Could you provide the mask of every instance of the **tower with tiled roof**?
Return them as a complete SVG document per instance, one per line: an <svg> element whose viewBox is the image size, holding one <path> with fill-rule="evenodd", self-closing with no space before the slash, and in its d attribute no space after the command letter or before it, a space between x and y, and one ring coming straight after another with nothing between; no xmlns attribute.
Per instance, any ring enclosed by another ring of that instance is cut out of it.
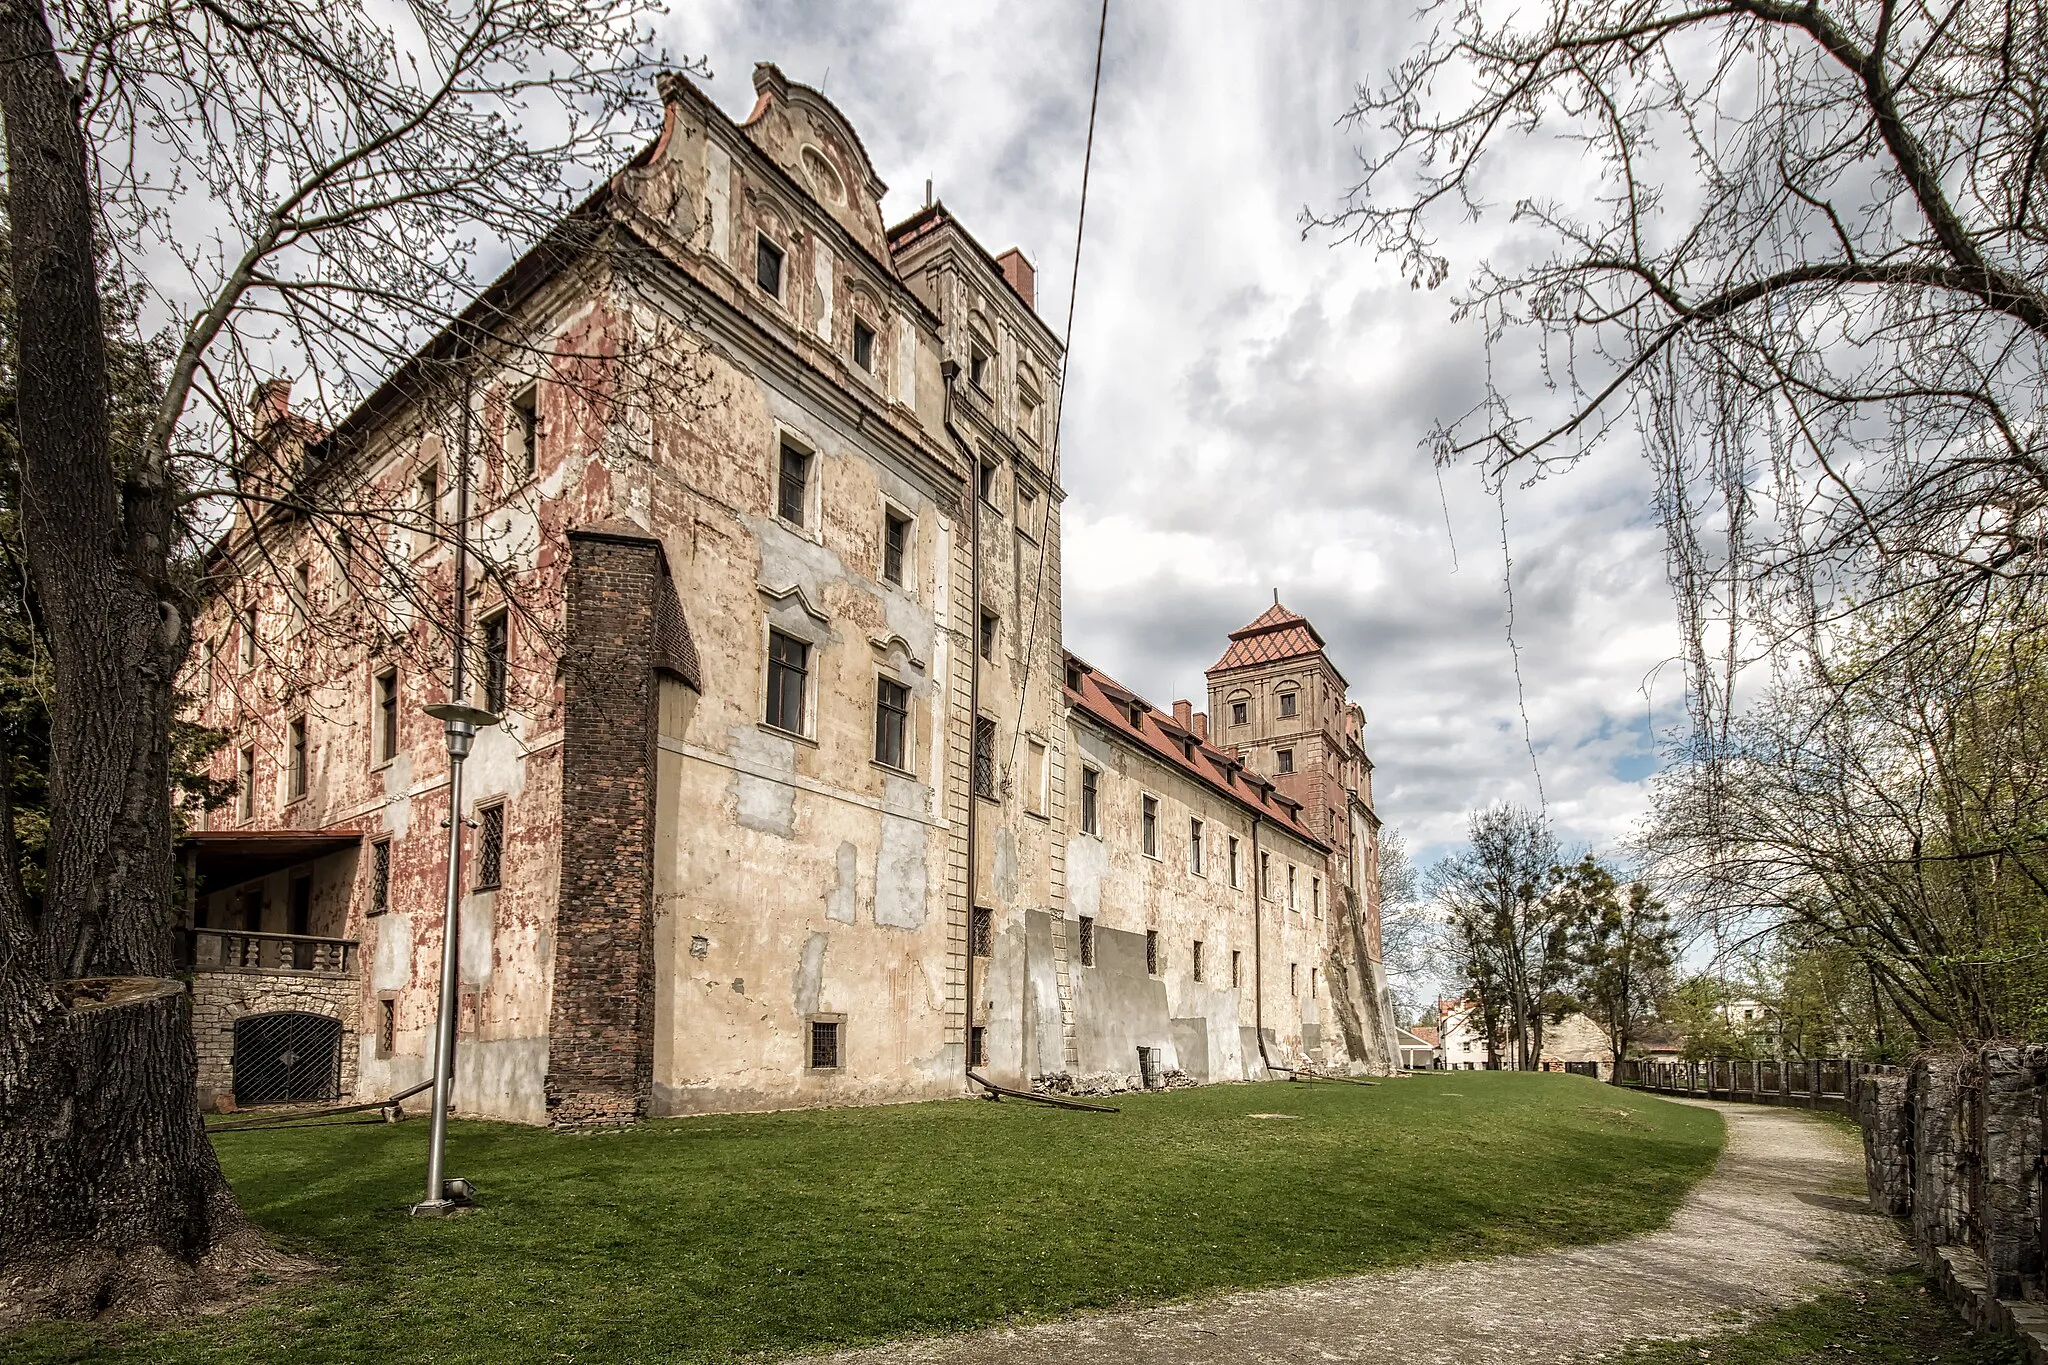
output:
<svg viewBox="0 0 2048 1365"><path fill-rule="evenodd" d="M1378 817L1373 810L1370 761L1363 743L1364 713L1348 696L1348 682L1330 659L1322 636L1306 618L1284 607L1276 597L1272 606L1250 623L1229 634L1226 650L1207 671L1209 701L1208 738L1301 805L1300 820L1330 847L1340 915L1331 927L1332 947L1338 958L1363 959L1371 982L1359 981L1351 1002L1359 1017L1352 1020L1369 1047L1372 1034L1391 1039L1393 1025L1381 958L1377 874ZM1367 1015L1377 1019L1378 1028L1367 1027Z"/></svg>

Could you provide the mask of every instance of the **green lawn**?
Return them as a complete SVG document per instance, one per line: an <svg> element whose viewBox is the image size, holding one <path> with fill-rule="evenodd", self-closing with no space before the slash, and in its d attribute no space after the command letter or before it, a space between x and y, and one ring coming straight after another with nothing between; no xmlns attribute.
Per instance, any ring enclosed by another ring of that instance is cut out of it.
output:
<svg viewBox="0 0 2048 1365"><path fill-rule="evenodd" d="M1928 1286L1918 1270L1876 1278L1853 1291L1834 1293L1772 1313L1747 1329L1724 1336L1638 1348L1613 1358L1628 1365L1697 1365L1704 1360L1723 1365L1920 1365L2024 1365L2018 1344L1972 1332Z"/></svg>
<svg viewBox="0 0 2048 1365"><path fill-rule="evenodd" d="M1118 1116L969 1101L652 1122L626 1132L575 1136L480 1122L453 1126L449 1170L477 1182L484 1208L445 1222L407 1218L423 1167L426 1123L218 1135L217 1146L246 1207L279 1241L335 1267L324 1283L288 1288L246 1312L159 1331L40 1328L0 1341L0 1356L16 1362L107 1361L717 1360L940 1331L1412 1263L1618 1238L1659 1226L1720 1150L1719 1116L1568 1076L1461 1073L1393 1080L1375 1087L1274 1082L1125 1097Z"/></svg>

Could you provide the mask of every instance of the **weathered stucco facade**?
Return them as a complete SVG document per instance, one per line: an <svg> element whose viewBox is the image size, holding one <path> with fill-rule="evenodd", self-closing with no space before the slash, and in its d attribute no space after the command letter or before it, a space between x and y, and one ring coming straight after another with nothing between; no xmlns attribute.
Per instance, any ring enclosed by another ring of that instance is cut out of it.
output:
<svg viewBox="0 0 2048 1365"><path fill-rule="evenodd" d="M465 1112L568 1125L664 1114L898 1100L962 1094L970 1066L999 1083L1137 1075L1143 1068L1236 1080L1275 1066L1365 1060L1330 1017L1340 890L1357 884L1356 811L1321 812L1147 708L1135 721L1060 644L1059 341L1035 313L1031 265L1016 251L992 258L940 204L885 228L877 177L855 132L824 97L762 66L751 116L735 124L685 79L669 79L659 140L487 293L468 318L331 433L304 427L280 385L260 394L251 508L221 544L190 686L199 720L229 733L213 771L242 792L192 837L194 944L343 943L349 1088L375 1099L426 1079L442 942L449 780L440 728L420 707L448 696L454 528L466 503L472 697L502 712L465 767L456 1100ZM1295 880L1253 900L1254 851ZM1188 864L1191 820L1210 830L1209 867ZM1142 851L1146 799L1161 849ZM294 518L294 501L347 514Z"/></svg>

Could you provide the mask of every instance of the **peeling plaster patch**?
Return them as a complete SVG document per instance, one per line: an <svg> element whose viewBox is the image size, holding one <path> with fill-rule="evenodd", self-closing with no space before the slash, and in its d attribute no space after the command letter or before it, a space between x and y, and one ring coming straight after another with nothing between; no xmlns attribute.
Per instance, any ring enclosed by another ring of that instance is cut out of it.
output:
<svg viewBox="0 0 2048 1365"><path fill-rule="evenodd" d="M743 978L734 978L730 984L733 993L745 995L745 984Z"/></svg>
<svg viewBox="0 0 2048 1365"><path fill-rule="evenodd" d="M465 762L465 814L472 814L478 805L502 798L516 797L523 793L527 768L524 750L518 739L502 726L493 725L482 729L476 737L470 758Z"/></svg>
<svg viewBox="0 0 2048 1365"><path fill-rule="evenodd" d="M1006 826L997 830L994 873L997 894L1005 903L1015 901L1019 888L1019 868L1016 836L1012 829Z"/></svg>
<svg viewBox="0 0 2048 1365"><path fill-rule="evenodd" d="M794 835L796 788L790 784L736 771L731 782L737 821L744 827L788 839ZM734 726L729 731L733 757L761 768L795 772L795 743L769 735L751 726Z"/></svg>
<svg viewBox="0 0 2048 1365"><path fill-rule="evenodd" d="M888 592L880 595L889 634L899 636L904 640L910 653L920 660L932 661L934 647L935 623L932 614L922 605L898 593ZM929 695L935 686L933 675L925 671L914 685L920 696Z"/></svg>
<svg viewBox="0 0 2048 1365"><path fill-rule="evenodd" d="M709 941L707 937L702 935L692 935L689 953L692 958L702 960L708 956Z"/></svg>
<svg viewBox="0 0 2048 1365"><path fill-rule="evenodd" d="M850 924L856 920L857 852L851 841L842 841L837 852L837 882L825 897L827 918L835 921Z"/></svg>
<svg viewBox="0 0 2048 1365"><path fill-rule="evenodd" d="M824 960L828 943L825 933L813 931L809 936L803 949L793 983L796 1012L801 1017L818 1013Z"/></svg>
<svg viewBox="0 0 2048 1365"><path fill-rule="evenodd" d="M928 825L893 814L884 814L876 873L875 922L881 926L915 930L923 927L926 917Z"/></svg>
<svg viewBox="0 0 2048 1365"><path fill-rule="evenodd" d="M469 985L484 985L490 981L494 960L495 926L495 893L467 896L462 904L459 925L460 936L458 948L461 980Z"/></svg>
<svg viewBox="0 0 2048 1365"><path fill-rule="evenodd" d="M932 795L931 788L919 781L884 773L883 807L886 813L922 820L929 817Z"/></svg>
<svg viewBox="0 0 2048 1365"><path fill-rule="evenodd" d="M401 803L405 801L413 782L412 754L402 751L380 771L386 796ZM394 829L393 833L402 833L403 829Z"/></svg>
<svg viewBox="0 0 2048 1365"><path fill-rule="evenodd" d="M411 917L405 913L392 911L378 918L378 936L372 971L372 989L382 991L398 991L410 984L413 974L413 941Z"/></svg>
<svg viewBox="0 0 2048 1365"><path fill-rule="evenodd" d="M846 581L850 576L842 559L833 551L792 530L778 518L749 515L743 518L757 541L760 555L759 584L778 593L793 585L802 589L807 602L821 607L827 602L826 585Z"/></svg>
<svg viewBox="0 0 2048 1365"><path fill-rule="evenodd" d="M1094 836L1076 835L1069 839L1066 848L1067 903L1075 914L1094 916L1099 912L1102 881L1107 875L1109 862L1106 842Z"/></svg>

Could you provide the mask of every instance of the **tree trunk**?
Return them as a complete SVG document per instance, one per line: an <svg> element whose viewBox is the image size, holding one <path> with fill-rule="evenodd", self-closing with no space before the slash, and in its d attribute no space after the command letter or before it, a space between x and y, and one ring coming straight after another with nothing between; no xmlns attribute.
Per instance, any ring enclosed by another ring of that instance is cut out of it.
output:
<svg viewBox="0 0 2048 1365"><path fill-rule="evenodd" d="M4 116L18 322L23 542L52 664L50 823L41 914L29 915L12 855L0 873L0 1264L0 1317L85 1316L182 1309L228 1288L252 1266L277 1264L243 1218L216 1162L198 1110L188 995L170 987L175 923L169 761L174 677L189 637L169 576L173 506L162 454L131 456L118 471L109 431L109 385L93 245L94 205L74 99L39 0L0 0L0 116ZM129 979L110 996L79 983L100 977Z"/></svg>

